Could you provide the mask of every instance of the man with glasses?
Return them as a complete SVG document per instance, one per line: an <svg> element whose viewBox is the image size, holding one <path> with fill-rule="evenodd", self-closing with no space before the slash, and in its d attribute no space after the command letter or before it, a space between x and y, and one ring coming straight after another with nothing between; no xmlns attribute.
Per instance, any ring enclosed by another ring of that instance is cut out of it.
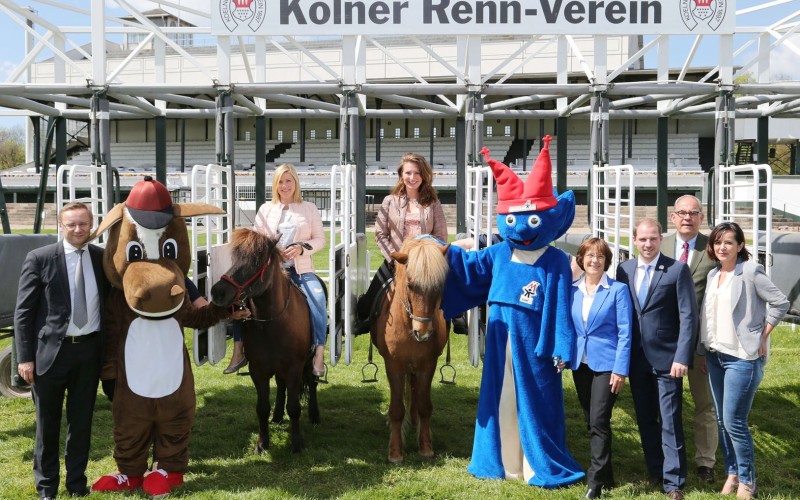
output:
<svg viewBox="0 0 800 500"><path fill-rule="evenodd" d="M704 219L701 201L693 195L683 195L676 200L670 219L677 230L664 238L662 248L664 255L684 262L689 266L694 284L699 312L703 302L708 273L715 265L706 252L708 237L699 231ZM702 481L709 483L715 482L713 472L718 441L718 430L704 357L695 353L693 363L688 375L689 385L695 407L694 414L694 430L695 460L698 478Z"/></svg>
<svg viewBox="0 0 800 500"><path fill-rule="evenodd" d="M106 283L102 265L102 249L88 244L92 228L93 215L84 203L74 202L64 206L60 212L58 222L64 238L56 243L32 251L27 255L21 271L14 323L14 330L19 374L31 387L36 414L36 430L33 457L33 470L36 489L40 498L56 498L59 486L59 454L62 409L66 395L67 432L65 449L66 487L70 496L85 496L89 493L85 471L88 462L92 419L99 379L102 353L101 312Z"/></svg>

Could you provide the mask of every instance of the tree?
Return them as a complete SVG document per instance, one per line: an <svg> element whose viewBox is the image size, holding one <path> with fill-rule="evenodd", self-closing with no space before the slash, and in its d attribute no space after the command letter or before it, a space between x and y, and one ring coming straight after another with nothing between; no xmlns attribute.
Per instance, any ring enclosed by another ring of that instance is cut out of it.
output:
<svg viewBox="0 0 800 500"><path fill-rule="evenodd" d="M25 150L24 133L23 128L19 126L8 128L0 128L0 169L6 169L14 167L24 163L25 159Z"/></svg>

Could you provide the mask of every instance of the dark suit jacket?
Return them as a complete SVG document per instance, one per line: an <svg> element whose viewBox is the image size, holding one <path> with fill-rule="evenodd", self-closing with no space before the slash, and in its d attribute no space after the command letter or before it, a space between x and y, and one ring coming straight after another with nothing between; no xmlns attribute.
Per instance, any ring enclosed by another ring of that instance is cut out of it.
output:
<svg viewBox="0 0 800 500"><path fill-rule="evenodd" d="M708 243L708 236L702 233L698 233L694 252L690 261L690 272L695 285L695 291L699 310L702 305L706 288L708 274L717 264L715 261L709 258L706 252L706 248ZM679 257L674 255L676 240L676 233L672 233L663 238L661 249L662 253L668 257L676 259Z"/></svg>
<svg viewBox="0 0 800 500"><path fill-rule="evenodd" d="M71 300L63 242L59 241L29 252L21 270L14 322L14 329L18 363L35 361L36 375L43 375L52 366L66 333L71 317ZM102 319L102 307L106 291L106 281L102 264L103 249L92 245L88 245L89 252L97 284Z"/></svg>
<svg viewBox="0 0 800 500"><path fill-rule="evenodd" d="M642 308L637 300L635 288L638 259L631 259L620 264L617 271L617 280L628 285L634 307L632 356L636 355L639 348L643 349L644 354L651 366L659 371L668 372L674 361L688 366L692 364L697 328L697 303L695 295L694 286L688 266L662 254L657 261L645 303Z"/></svg>

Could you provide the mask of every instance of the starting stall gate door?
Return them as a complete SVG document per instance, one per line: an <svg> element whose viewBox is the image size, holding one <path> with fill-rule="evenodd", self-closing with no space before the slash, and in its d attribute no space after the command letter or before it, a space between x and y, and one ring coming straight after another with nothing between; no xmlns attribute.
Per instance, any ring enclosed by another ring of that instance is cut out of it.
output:
<svg viewBox="0 0 800 500"><path fill-rule="evenodd" d="M479 237L485 234L487 247L492 244L492 235L494 231L494 180L491 168L478 165L467 168L466 185L466 200L467 230L469 235L473 240L473 250L479 250ZM480 306L469 311L468 347L470 361L475 368L480 364L484 348L486 325L488 321L488 309L486 314L482 315ZM484 307L488 308L488 304Z"/></svg>
<svg viewBox="0 0 800 500"><path fill-rule="evenodd" d="M634 238L633 239L635 199L635 174L632 165L617 165L593 164L591 171L592 199L591 206L591 216L592 236L601 238L607 242L611 249L613 257L608 272L611 277L615 277L617 267L620 262L633 256ZM627 189L627 196L623 194L623 189Z"/></svg>
<svg viewBox="0 0 800 500"><path fill-rule="evenodd" d="M191 218L192 278L203 296L208 296L211 287L230 267L230 251L227 244L231 241L233 226L234 201L231 187L232 175L232 167L211 164L194 166L190 176L191 202L209 204L225 210L225 214L196 217ZM222 321L208 329L194 330L193 357L196 364L201 365L208 361L213 365L225 358L227 321Z"/></svg>
<svg viewBox="0 0 800 500"><path fill-rule="evenodd" d="M369 277L369 261L366 249L366 235L356 233L356 164L344 164L331 166L329 269L328 295L330 362L333 367L342 359L347 366L352 362L353 344L353 324L355 319L357 298L366 291Z"/></svg>
<svg viewBox="0 0 800 500"><path fill-rule="evenodd" d="M772 257L772 171L770 166L765 164L731 165L733 166L719 165L718 170L719 174L716 192L716 224L723 222L735 222L740 225L745 235L746 247L757 260L764 265L767 275L771 277Z"/></svg>
<svg viewBox="0 0 800 500"><path fill-rule="evenodd" d="M60 165L57 171L56 210L60 210L65 204L74 201L79 201L89 205L93 215L93 227L97 228L100 221L111 208L112 201L107 198L105 189L109 182L106 166L70 165ZM89 189L89 197L77 198L75 192L80 189L81 191ZM105 235L101 235L101 243L105 241ZM61 235L61 229L59 225L58 230L59 238Z"/></svg>

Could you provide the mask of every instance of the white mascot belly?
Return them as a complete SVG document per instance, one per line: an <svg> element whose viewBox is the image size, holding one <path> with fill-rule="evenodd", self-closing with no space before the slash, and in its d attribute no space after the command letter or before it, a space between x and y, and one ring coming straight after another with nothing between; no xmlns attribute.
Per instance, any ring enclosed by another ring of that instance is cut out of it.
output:
<svg viewBox="0 0 800 500"><path fill-rule="evenodd" d="M131 391L140 396L150 398L160 398L171 394L177 390L182 380L184 367L183 351L184 345L183 331L178 322L173 318L162 320L152 320L139 317L135 319L130 325L125 346L125 363L127 380Z"/></svg>

